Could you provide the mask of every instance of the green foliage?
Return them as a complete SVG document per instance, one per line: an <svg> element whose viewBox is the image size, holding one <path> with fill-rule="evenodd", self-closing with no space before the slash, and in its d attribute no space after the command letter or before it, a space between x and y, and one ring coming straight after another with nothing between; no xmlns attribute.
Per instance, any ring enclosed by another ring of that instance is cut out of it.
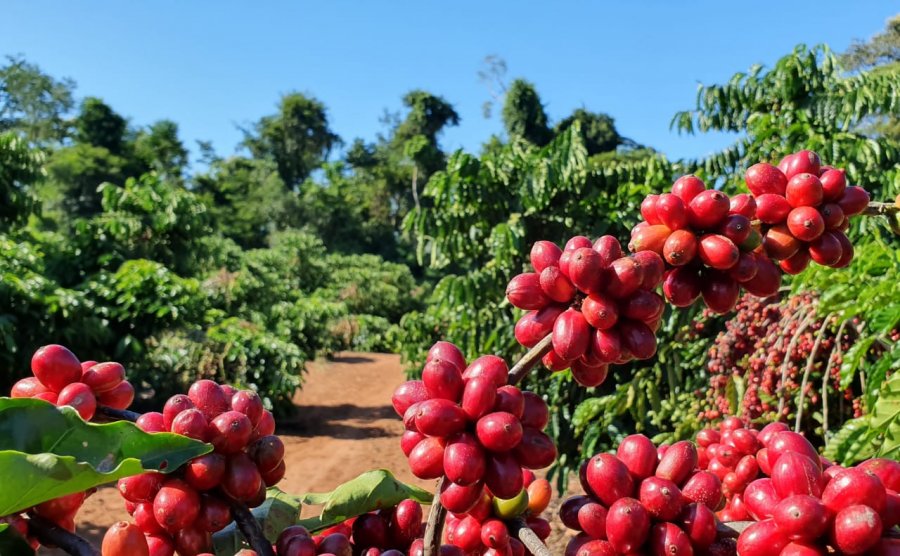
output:
<svg viewBox="0 0 900 556"><path fill-rule="evenodd" d="M80 112L74 121L75 133L74 137L77 142L103 148L115 155L122 154L125 133L127 122L108 105L98 98L88 97L82 101Z"/></svg>
<svg viewBox="0 0 900 556"><path fill-rule="evenodd" d="M231 157L214 161L207 173L194 177L195 192L201 197L208 208L215 228L244 247L259 247L264 245L269 234L294 222L293 215L300 207L295 194L288 191L278 172L276 164L270 160L262 160L239 157Z"/></svg>
<svg viewBox="0 0 900 556"><path fill-rule="evenodd" d="M815 149L827 163L846 168L850 182L864 186L876 196L890 194L888 184L893 181L895 161L900 157L900 144L886 137L868 137L860 126L872 117L897 112L896 99L900 97L900 72L866 72L851 76L844 75L835 55L825 47L810 49L799 45L792 53L782 58L768 72L761 66L753 66L748 73L737 73L724 85L701 85L698 92L696 109L676 114L671 124L680 131L689 133L712 131L741 132L745 134L733 146L693 164L714 177L725 177L732 184L741 184L744 169L759 161L774 161L786 154L804 148Z"/></svg>
<svg viewBox="0 0 900 556"><path fill-rule="evenodd" d="M516 79L509 85L502 110L502 118L505 130L510 139L521 139L538 146L546 145L551 139L553 135L549 127L548 119L540 98L533 84L523 79Z"/></svg>
<svg viewBox="0 0 900 556"><path fill-rule="evenodd" d="M615 127L613 118L607 114L590 112L582 108L578 108L570 116L557 123L553 132L558 135L564 132L577 120L580 124L586 149L589 155L593 155L606 152L614 151L617 147L625 142L624 138L620 136Z"/></svg>
<svg viewBox="0 0 900 556"><path fill-rule="evenodd" d="M36 212L39 206L28 186L42 177L41 165L43 158L39 152L28 147L25 142L12 133L0 133L0 231L14 225L19 225L25 222L30 215Z"/></svg>
<svg viewBox="0 0 900 556"><path fill-rule="evenodd" d="M97 308L96 313L107 321L119 340L116 355L122 357L128 348L141 351L140 340L163 328L175 327L187 322L195 321L202 310L202 300L199 296L200 285L196 280L180 277L160 263L143 259L126 260L115 272L101 271L85 284L85 292Z"/></svg>
<svg viewBox="0 0 900 556"><path fill-rule="evenodd" d="M264 535L273 545L282 531L298 521L301 507L300 497L288 494L275 487L267 489L267 499L259 506L251 510L252 515L259 522ZM213 546L216 554L236 554L241 550L249 547L234 521L223 529L213 535Z"/></svg>
<svg viewBox="0 0 900 556"><path fill-rule="evenodd" d="M896 162L900 157L898 137L871 131L869 121L896 116L900 87L900 73L896 64L848 75L842 71L838 58L825 47L809 49L799 45L792 53L780 59L770 70L756 65L749 72L735 74L727 84L700 86L695 110L677 113L672 126L689 133L714 130L745 133L732 147L691 165L713 175L728 175L726 186L735 186L743 179L741 170L760 160L775 160L788 153L804 148L816 150L826 163L847 169L849 182L864 186L876 198L893 198L900 190ZM896 440L896 414L890 409L894 393L884 389L897 366L900 350L894 349L892 335L900 322L900 311L896 303L896 285L900 275L900 259L897 255L898 240L884 233L884 221L879 218L860 218L850 230L855 246L855 260L849 268L840 271L814 266L790 281L793 292L812 291L819 293L819 313L835 313L839 322L846 322L857 336L853 348L842 357L841 386L846 387L859 382L866 416L848 421L836 434L827 436L826 454L847 464L869 456L884 442L892 454ZM863 50L853 48L847 60L864 55ZM875 419L876 410L885 419ZM852 62L857 68L869 65Z"/></svg>
<svg viewBox="0 0 900 556"><path fill-rule="evenodd" d="M379 257L372 255L328 255L324 262L330 273L329 280L318 291L323 297L343 301L351 313L378 315L395 322L408 312L417 306L418 287L413 277L406 265L384 262Z"/></svg>
<svg viewBox="0 0 900 556"><path fill-rule="evenodd" d="M45 144L57 142L66 135L69 125L65 117L74 105L73 96L74 83L68 79L58 80L42 72L38 66L27 62L20 57L6 56L6 65L0 67L0 132L12 130L22 135L29 142L37 144Z"/></svg>
<svg viewBox="0 0 900 556"><path fill-rule="evenodd" d="M411 499L421 504L429 504L433 498L433 494L418 487L405 484L397 480L389 470L377 469L365 472L355 478L340 485L331 492L323 493L308 493L302 497L302 503L309 505L322 505L322 511L318 516L299 521L312 532L317 531L371 511L392 508L405 499Z"/></svg>
<svg viewBox="0 0 900 556"><path fill-rule="evenodd" d="M41 400L0 398L0 473L3 477L12 478L29 488L5 488L0 491L0 514L5 515L19 512L45 501L151 470L166 472L173 471L191 459L212 451L212 446L179 435L145 433L132 423L123 421L99 425L84 422L72 407L57 407Z"/></svg>
<svg viewBox="0 0 900 556"><path fill-rule="evenodd" d="M80 252L92 260L87 261L88 268L113 268L130 259L149 259L166 265L178 273L187 274L195 270L197 265L197 240L208 232L206 209L197 196L177 185L162 180L154 174L146 174L137 179L129 178L122 188L105 182L98 190L102 196L102 212L90 220L76 224L76 238Z"/></svg>
<svg viewBox="0 0 900 556"><path fill-rule="evenodd" d="M347 253L375 253L387 258L397 258L397 245L395 217L391 194L386 180L369 174L367 170L361 169L351 173L344 163L325 164L321 183L308 179L301 187L296 220L320 237L329 250Z"/></svg>
<svg viewBox="0 0 900 556"><path fill-rule="evenodd" d="M134 152L136 157L141 160L148 170L155 172L165 179L174 180L180 179L188 162L188 152L178 136L178 127L176 123L170 120L161 120L138 132L134 140Z"/></svg>
<svg viewBox="0 0 900 556"><path fill-rule="evenodd" d="M842 63L851 70L864 69L900 61L900 15L895 15L887 21L886 28L883 32L877 34L866 42L855 41L841 57Z"/></svg>
<svg viewBox="0 0 900 556"><path fill-rule="evenodd" d="M900 368L900 349L896 341L900 324L900 309L896 302L896 285L900 279L900 257L897 250L898 239L865 239L857 246L855 259L844 272L828 272L817 266L792 281L792 290L821 291L819 310L822 314L834 313L838 320L853 330L855 337L854 344L842 357L840 372L841 388L859 384L864 413L863 417L849 421L832 436L827 437L828 443L826 452L842 462L851 463L870 457L873 453L894 453L898 448L898 383L896 379Z"/></svg>
<svg viewBox="0 0 900 556"><path fill-rule="evenodd" d="M32 353L51 338L83 353L108 340L111 334L94 310L93 301L83 292L62 287L48 271L44 254L40 247L22 237L15 238L0 233L0 381L8 386L28 369Z"/></svg>
<svg viewBox="0 0 900 556"><path fill-rule="evenodd" d="M79 217L87 217L97 214L102 210L101 197L98 193L99 186L105 182L122 183L130 174L127 170L128 162L125 158L113 154L105 148L87 144L77 144L54 151L47 164L49 179L42 196L48 198L51 210L59 221L66 222Z"/></svg>
<svg viewBox="0 0 900 556"><path fill-rule="evenodd" d="M186 391L190 384L200 378L208 378L240 388L250 388L258 392L267 407L283 415L291 405L291 398L300 384L300 376L307 358L299 346L253 322L213 313L207 319L222 318L204 330L190 330L166 332L157 340L152 341L146 356L148 371L141 375L157 393L167 396Z"/></svg>
<svg viewBox="0 0 900 556"><path fill-rule="evenodd" d="M252 132L246 132L244 143L255 158L272 160L276 164L279 176L289 188L296 188L316 168L326 159L331 149L340 143L340 138L329 130L325 105L313 98L297 93L292 93L282 97L278 106L278 114L263 117L256 123Z"/></svg>

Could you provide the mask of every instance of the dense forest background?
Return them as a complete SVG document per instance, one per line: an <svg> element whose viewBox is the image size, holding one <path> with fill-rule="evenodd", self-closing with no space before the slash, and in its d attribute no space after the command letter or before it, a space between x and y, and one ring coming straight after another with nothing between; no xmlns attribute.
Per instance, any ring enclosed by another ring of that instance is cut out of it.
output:
<svg viewBox="0 0 900 556"><path fill-rule="evenodd" d="M725 84L700 87L696 106L674 116L671 127L681 133L732 132L734 145L703 159L671 161L638 138L623 137L602 107L580 108L558 121L549 120L538 90L525 79L508 79L501 60L491 59L482 75L496 85L490 107L503 122L504 134L486 138L479 153L445 152L439 138L448 126L464 125L450 100L425 90L410 90L384 119L384 133L373 142L336 135L329 127L327 100L296 92L274 99L274 110L244 128L242 143L230 154L199 144L193 161L174 121L134 122L98 97L80 97L74 81L44 73L36 62L12 55L0 66L0 381L7 386L27 372L29 354L47 342L65 343L83 358L123 361L143 398L169 396L201 376L257 389L270 407L287 412L308 360L344 349L401 352L414 375L427 347L442 337L458 343L469 356L490 352L513 358L520 352L511 333L518 314L502 297L507 279L522 269L533 241L610 233L625 241L644 195L667 188L678 175L693 172L726 191L741 187L743 167L809 147L880 199L892 199L900 190L900 19L893 19L883 33L840 54L800 45L773 65L735 74ZM696 310L673 313L662 328L659 357L621 370L603 388L584 390L562 372L537 386L559 407L553 425L564 465L579 444L605 445L623 429L679 436L691 433L717 400L705 398L709 350L729 322ZM882 342L900 323L900 309L890 288L900 277L897 243L882 224L869 219L853 228L859 254L846 279L810 272L790 282L791 291L819 290L816 308L828 328L856 318L854 337L868 345L838 384L852 398L863 398L863 411L833 411L831 428L816 411L805 414L825 441L841 424L873 412L882 385L870 373L855 387L858 370L891 354L879 377L884 384L900 358L894 342ZM864 455L866 445L882 441L891 422L876 422L840 446L847 459ZM741 387L737 375L727 396L736 397Z"/></svg>

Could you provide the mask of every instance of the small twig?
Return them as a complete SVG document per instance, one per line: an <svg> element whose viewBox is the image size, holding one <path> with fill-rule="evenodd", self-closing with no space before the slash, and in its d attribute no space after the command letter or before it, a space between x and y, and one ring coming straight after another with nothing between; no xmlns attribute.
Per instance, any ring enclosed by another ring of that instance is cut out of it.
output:
<svg viewBox="0 0 900 556"><path fill-rule="evenodd" d="M447 513L446 509L440 502L440 493L447 479L444 475L438 482L426 525L423 541L424 541L424 556L436 556L439 554L443 529Z"/></svg>
<svg viewBox="0 0 900 556"><path fill-rule="evenodd" d="M823 434L827 441L828 433L828 401L827 394L831 371L834 365L834 359L842 357L842 337L844 329L849 319L845 319L840 324L835 334L835 344L832 351L829 355L827 364L824 373L822 384L823 412ZM831 357L836 353L837 357ZM842 397L839 395L839 399Z"/></svg>
<svg viewBox="0 0 900 556"><path fill-rule="evenodd" d="M869 216L892 216L900 213L900 207L896 203L874 202L870 202L860 215Z"/></svg>
<svg viewBox="0 0 900 556"><path fill-rule="evenodd" d="M107 406L97 405L96 413L104 415L106 417L116 420L123 420L132 422L136 422L141 415L142 414L127 410L115 409Z"/></svg>
<svg viewBox="0 0 900 556"><path fill-rule="evenodd" d="M726 523L717 521L716 529L718 538L737 538L744 530L755 522L753 521L746 521L728 522Z"/></svg>
<svg viewBox="0 0 900 556"><path fill-rule="evenodd" d="M438 556L444 524L447 512L440 502L440 493L447 477L442 477L438 482L427 521L424 536L424 556ZM552 334L549 334L533 347L520 359L513 365L508 374L508 385L515 385L540 361L542 357L552 349Z"/></svg>
<svg viewBox="0 0 900 556"><path fill-rule="evenodd" d="M508 384L513 385L517 384L552 348L552 334L548 334L525 354L510 370L508 376Z"/></svg>
<svg viewBox="0 0 900 556"><path fill-rule="evenodd" d="M100 556L100 551L95 548L85 539L40 516L33 515L28 518L28 532L39 540L41 544L48 546L56 546L68 554L75 556Z"/></svg>
<svg viewBox="0 0 900 556"><path fill-rule="evenodd" d="M801 336L811 323L814 317L812 309L806 316L791 339L785 352L784 359L782 366L781 381L775 393L779 397L778 419L781 420L785 402L784 391L787 379L788 368L791 362L791 354Z"/></svg>
<svg viewBox="0 0 900 556"><path fill-rule="evenodd" d="M259 523L245 504L234 499L222 492L220 492L221 497L228 502L232 512L232 516L242 534L249 544L252 549L260 556L276 556L271 544L265 536Z"/></svg>
<svg viewBox="0 0 900 556"><path fill-rule="evenodd" d="M520 517L507 522L511 533L517 537L525 546L528 552L534 556L552 556L550 550L533 531L527 525L526 521Z"/></svg>
<svg viewBox="0 0 900 556"><path fill-rule="evenodd" d="M814 344L808 357L806 366L800 387L799 399L797 405L797 411L794 431L799 434L803 412L803 406L805 395L805 388L807 384L824 336L829 326L829 322L834 314L830 313L823 319L821 328L816 337Z"/></svg>

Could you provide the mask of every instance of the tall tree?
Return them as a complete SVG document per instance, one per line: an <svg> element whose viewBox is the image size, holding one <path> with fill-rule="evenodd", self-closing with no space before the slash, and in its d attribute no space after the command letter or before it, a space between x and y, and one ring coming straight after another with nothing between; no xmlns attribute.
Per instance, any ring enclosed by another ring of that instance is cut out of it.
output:
<svg viewBox="0 0 900 556"><path fill-rule="evenodd" d="M66 136L68 125L65 118L74 105L72 93L75 83L69 79L58 80L42 72L38 66L27 62L19 57L8 56L6 64L0 68L0 131L14 130L20 133L30 142L41 145L62 140Z"/></svg>
<svg viewBox="0 0 900 556"><path fill-rule="evenodd" d="M122 154L127 123L125 119L113 110L110 106L100 99L95 97L87 97L82 102L79 114L75 120L75 142L106 148L111 154L118 155Z"/></svg>
<svg viewBox="0 0 900 556"><path fill-rule="evenodd" d="M517 79L512 82L507 91L502 112L502 118L507 135L511 138L520 138L538 146L546 145L553 137L541 99L533 84L523 79Z"/></svg>
<svg viewBox="0 0 900 556"><path fill-rule="evenodd" d="M134 142L134 148L136 157L143 161L147 168L156 172L168 179L180 179L188 162L188 152L178 135L178 125L170 120L161 120L137 132Z"/></svg>
<svg viewBox="0 0 900 556"><path fill-rule="evenodd" d="M556 124L553 134L558 135L569 129L575 121L579 122L585 146L589 155L593 155L614 150L620 145L626 143L626 139L619 134L615 127L614 119L607 114L591 112L579 107L568 117Z"/></svg>
<svg viewBox="0 0 900 556"><path fill-rule="evenodd" d="M849 70L859 70L900 62L900 15L895 15L887 21L885 30L875 35L867 41L855 41L841 57L842 62Z"/></svg>
<svg viewBox="0 0 900 556"><path fill-rule="evenodd" d="M340 144L340 138L330 130L325 105L314 98L298 93L291 93L282 97L278 106L278 114L263 117L257 122L252 130L245 132L244 144L256 158L269 158L275 162L282 180L289 187L294 189L325 161L332 149Z"/></svg>
<svg viewBox="0 0 900 556"><path fill-rule="evenodd" d="M36 200L29 188L41 175L40 166L43 161L42 155L35 149L31 148L19 137L12 133L0 133L0 231L10 226L24 222L38 207Z"/></svg>
<svg viewBox="0 0 900 556"><path fill-rule="evenodd" d="M264 245L270 233L287 225L297 211L296 194L287 190L273 161L236 156L214 161L207 172L196 176L193 183L195 191L208 207L215 229L245 247L259 247Z"/></svg>
<svg viewBox="0 0 900 556"><path fill-rule="evenodd" d="M857 71L871 69L886 73L900 73L900 14L888 20L885 30L866 41L855 41L841 57L842 64L850 71ZM892 114L873 117L867 123L868 128L874 133L900 140L900 119L895 112Z"/></svg>

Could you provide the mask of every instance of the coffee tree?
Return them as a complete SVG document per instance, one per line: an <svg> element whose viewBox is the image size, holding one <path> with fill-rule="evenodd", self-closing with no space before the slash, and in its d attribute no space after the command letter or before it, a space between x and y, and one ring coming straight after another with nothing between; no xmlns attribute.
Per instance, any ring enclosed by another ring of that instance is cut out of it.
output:
<svg viewBox="0 0 900 556"><path fill-rule="evenodd" d="M562 247L541 239L529 251L533 272L511 277L505 294L512 304L528 311L515 326L514 338L530 350L511 367L500 357L486 354L468 362L458 346L439 341L430 348L421 377L398 386L392 402L406 429L400 444L416 477L439 480L426 522L419 504L429 502L429 493L397 483L387 471L369 473L327 495L305 495L301 500L326 506L319 517L298 524L299 502L274 488L287 469L272 415L255 392L203 379L167 401L161 411L138 415L128 410L135 393L122 364L80 360L63 345L46 345L31 357L32 376L20 380L0 403L0 421L8 426L6 472L18 472L31 486L23 497L10 492L3 497L3 538L12 553L28 553L40 544L56 545L73 554L97 553L73 532L77 510L95 486L116 479L135 526L120 522L104 538L103 554L195 555L204 553L309 554L548 554L549 523L541 517L550 487L528 470L549 467L558 452L543 430L552 417L544 399L516 386L541 360L551 373L568 369L578 385L595 388L609 379L611 367L653 357L666 304L685 308L700 298L713 313L732 312L742 289L765 300L778 293L783 273L801 274L811 259L834 274L851 264L856 249L843 232L859 214L896 216L899 206L871 202L864 188L848 185L841 170L822 164L816 152L804 150L787 156L776 166L762 163L749 167L744 176L750 192L730 198L692 176L678 178L667 195L648 194L639 207L644 220L633 227L627 253L613 236L573 237ZM900 522L900 463L879 457L848 468L823 457L800 432L801 414L793 431L778 420L785 416L781 402L771 424L759 431L738 417L729 417L717 428L698 432L697 441L657 445L641 434L624 438L615 455L602 453L579 465L584 495L568 500L561 508L562 523L580 532L565 550L575 555L645 553L784 554L856 554L897 549L891 530ZM892 456L900 449L892 432L898 424L890 409L896 375L885 367L879 378L887 394L873 406L872 418L882 421L875 455ZM783 359L787 360L813 315L799 316ZM772 218L767 211L770 197L788 206ZM787 388L787 362L776 390L778 399ZM88 424L96 418L130 423ZM809 364L798 393L806 393ZM833 311L818 328L826 330Z"/></svg>

